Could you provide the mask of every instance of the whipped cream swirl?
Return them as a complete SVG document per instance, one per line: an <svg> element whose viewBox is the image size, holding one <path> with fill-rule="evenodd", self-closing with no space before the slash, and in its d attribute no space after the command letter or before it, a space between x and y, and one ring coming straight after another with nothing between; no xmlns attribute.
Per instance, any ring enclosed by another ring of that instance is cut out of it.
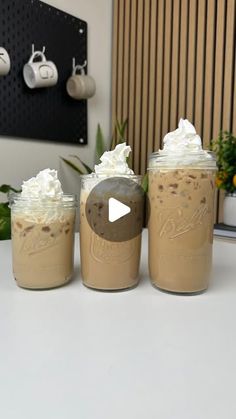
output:
<svg viewBox="0 0 236 419"><path fill-rule="evenodd" d="M203 150L200 136L196 132L195 127L186 119L181 118L179 122L178 128L174 131L170 132L166 134L163 140L163 152L168 153L180 153L199 152Z"/></svg>
<svg viewBox="0 0 236 419"><path fill-rule="evenodd" d="M95 166L94 170L95 174L114 175L129 175L135 173L128 167L127 159L131 151L131 147L126 145L126 142L116 145L115 150L104 152L100 159L101 163Z"/></svg>
<svg viewBox="0 0 236 419"><path fill-rule="evenodd" d="M161 149L157 152L152 153L149 160L149 169L159 166L160 167L170 168L177 167L194 167L198 168L202 166L216 169L215 157L212 153L202 148L202 144L200 136L196 132L195 127L186 119L181 118L177 129L166 134L163 140L163 149Z"/></svg>
<svg viewBox="0 0 236 419"><path fill-rule="evenodd" d="M15 197L13 193L12 201L10 200L11 207L18 216L23 217L26 221L38 223L50 223L56 221L63 221L66 215L64 204L67 200L67 196L63 195L61 184L58 178L57 170L46 169L40 172L34 177L22 183L22 192Z"/></svg>
<svg viewBox="0 0 236 419"><path fill-rule="evenodd" d="M23 182L22 186L22 190L21 197L24 198L36 198L42 201L46 201L59 200L62 198L63 194L61 184L58 178L57 170L46 169L39 172L36 176L28 180Z"/></svg>

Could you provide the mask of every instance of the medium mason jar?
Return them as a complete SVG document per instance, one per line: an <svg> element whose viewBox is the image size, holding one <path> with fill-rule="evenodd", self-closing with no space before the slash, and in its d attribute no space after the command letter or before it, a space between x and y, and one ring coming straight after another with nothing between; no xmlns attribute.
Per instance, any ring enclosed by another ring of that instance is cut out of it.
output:
<svg viewBox="0 0 236 419"><path fill-rule="evenodd" d="M34 198L22 197L21 194L11 194L9 199L10 203L11 213L12 248L13 262L13 271L16 282L20 287L32 289L44 289L57 287L66 284L71 278L73 274L74 258L74 230L75 220L76 200L74 195L63 195L61 200L44 201Z"/></svg>
<svg viewBox="0 0 236 419"><path fill-rule="evenodd" d="M148 225L149 237L149 270L152 283L160 289L177 293L197 293L205 290L208 286L212 263L212 254L214 211L214 202L216 163L214 154L207 151L193 152L188 154L172 155L161 152L154 153L150 156L148 172L149 182L149 190L150 216Z"/></svg>
<svg viewBox="0 0 236 419"><path fill-rule="evenodd" d="M141 176L131 175L120 175L114 176L100 175L81 175L80 213L80 243L81 269L83 284L87 286L99 290L110 291L126 289L134 287L138 284L139 278L139 266L140 260L142 220L140 216L141 194L140 195ZM115 198L120 201L132 206L130 222L119 220L114 223L108 222L108 198L114 194ZM116 239L124 227L126 228L125 239ZM97 232L96 224L101 219L101 231ZM138 225L141 226L139 235L134 234ZM94 214L89 223L88 214ZM122 185L124 180L124 188Z"/></svg>

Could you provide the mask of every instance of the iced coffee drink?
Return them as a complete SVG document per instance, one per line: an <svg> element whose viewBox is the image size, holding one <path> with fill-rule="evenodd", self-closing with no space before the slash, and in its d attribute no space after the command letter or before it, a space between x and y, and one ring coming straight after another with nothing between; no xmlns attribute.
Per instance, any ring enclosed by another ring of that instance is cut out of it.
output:
<svg viewBox="0 0 236 419"><path fill-rule="evenodd" d="M121 143L114 151L105 153L105 157L101 158L102 163L95 167L95 173L87 176L82 176L81 192L80 199L80 242L81 268L83 283L88 287L101 290L118 290L130 288L136 286L139 280L139 268L141 245L141 233L136 235L137 224L142 225L142 211L139 210L143 204L141 194L137 191L137 187L141 182L141 177L135 176L126 163L126 159L131 148ZM118 193L118 198L121 202L125 202L130 206L132 214L129 221L125 224L126 228L126 232L122 231L125 225L118 221L113 225L108 219L108 196L112 196L112 191ZM124 179L125 188L121 187ZM129 179L132 179L129 187Z"/></svg>
<svg viewBox="0 0 236 419"><path fill-rule="evenodd" d="M12 194L10 198L12 230L13 273L17 283L20 287L35 289L42 289L51 288L63 285L71 279L73 272L74 246L75 201L74 195L67 195L63 194L59 180L58 181L56 171L47 169L28 181L23 183L21 194Z"/></svg>
<svg viewBox="0 0 236 419"><path fill-rule="evenodd" d="M208 286L212 263L213 220L214 216L214 192L216 165L214 156L210 152L202 150L201 141L194 128L187 120L180 120L179 128L172 133L167 134L164 140L164 149L151 155L149 163L149 191L150 213L148 229L149 229L149 266L150 276L153 284L161 289L178 293L196 293L205 290Z"/></svg>

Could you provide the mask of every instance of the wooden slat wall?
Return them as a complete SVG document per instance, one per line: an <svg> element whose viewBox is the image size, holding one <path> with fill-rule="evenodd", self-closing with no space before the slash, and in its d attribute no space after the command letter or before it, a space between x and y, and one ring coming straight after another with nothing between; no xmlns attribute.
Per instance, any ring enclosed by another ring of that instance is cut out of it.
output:
<svg viewBox="0 0 236 419"><path fill-rule="evenodd" d="M236 56L235 52L236 30L236 0L113 0L114 5L113 20L113 67L112 90L112 121L128 119L127 139L133 150L133 167L136 173L145 173L148 155L161 146L162 138L167 132L176 128L180 117L188 118L196 127L203 140L204 147L208 147L210 139L216 137L220 129L232 131L236 134ZM221 219L221 206L222 196L219 201L218 219Z"/></svg>

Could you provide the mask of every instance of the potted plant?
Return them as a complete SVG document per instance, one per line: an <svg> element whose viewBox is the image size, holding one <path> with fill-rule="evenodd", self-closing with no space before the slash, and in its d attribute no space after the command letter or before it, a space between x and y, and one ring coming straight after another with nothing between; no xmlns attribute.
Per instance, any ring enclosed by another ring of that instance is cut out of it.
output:
<svg viewBox="0 0 236 419"><path fill-rule="evenodd" d="M8 201L4 202L0 202L0 240L6 240L11 238L11 214ZM15 189L9 185L4 184L0 186L0 192L4 194L8 194L11 191L16 192L20 192Z"/></svg>
<svg viewBox="0 0 236 419"><path fill-rule="evenodd" d="M215 152L217 161L218 169L216 180L216 185L220 190L224 190L225 194L223 212L223 220L224 224L232 226L236 226L236 137L234 137L232 133L228 132L221 132L216 140L212 140L211 145L211 149Z"/></svg>

